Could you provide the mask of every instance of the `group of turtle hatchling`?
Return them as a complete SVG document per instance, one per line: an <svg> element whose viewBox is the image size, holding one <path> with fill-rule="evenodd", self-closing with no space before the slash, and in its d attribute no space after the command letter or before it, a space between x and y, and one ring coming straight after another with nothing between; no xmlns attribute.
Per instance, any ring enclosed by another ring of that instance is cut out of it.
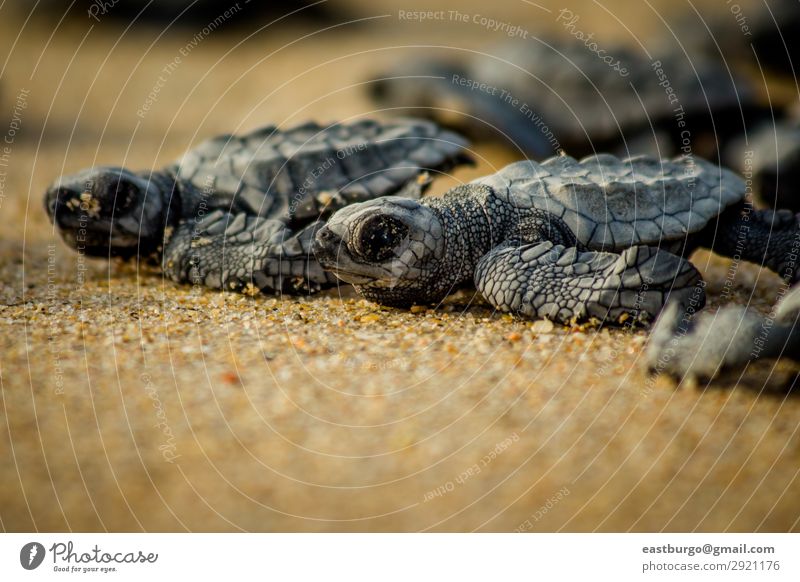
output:
<svg viewBox="0 0 800 582"><path fill-rule="evenodd" d="M436 197L421 197L434 176L470 161L465 138L431 120L400 118L325 125L310 123L286 129L269 126L241 136L223 135L200 144L176 162L158 171L134 172L118 167L98 167L59 179L45 194L46 210L68 244L86 255L153 260L172 281L247 293L306 293L349 282L366 299L388 305L435 304L463 285L473 285L495 309L568 324L588 320L611 325L627 320L656 322L645 357L649 368L676 376L712 377L722 368L742 365L759 357L800 359L800 286L789 290L768 320L737 306L722 307L716 314L692 315L705 304L703 279L687 257L700 246L727 257L758 263L781 275L788 288L800 279L800 220L790 209L755 209L749 198L749 184L736 173L680 149L680 133L672 130L670 114L653 91L664 97L663 86L647 81L648 64L623 51L641 107L614 93L611 81L605 95L623 115L607 114L580 85L603 83L612 72L584 59L585 47L563 46L581 63L574 77L562 74L552 84L540 82L559 67L545 49L526 67L530 78L494 79L495 69L475 64L464 74L503 86L537 104L561 146L590 155L576 159L562 152L547 157L540 124L524 124L484 96L439 79L436 93L403 83L408 73L377 83L375 95L415 107L421 97L437 99L459 94L469 112L518 141L529 155L546 159L521 161ZM764 110L737 83L722 88L716 65L703 63L696 78L675 73L674 86L683 91L683 110L697 136L709 132L718 138L706 155L723 155L717 123L740 116L745 125L764 118ZM644 129L646 154L630 155L634 132ZM580 92L578 109L558 110L574 91ZM724 125L732 144L738 132L732 120ZM447 69L444 63L426 63L423 72ZM600 143L616 154L587 152Z"/></svg>

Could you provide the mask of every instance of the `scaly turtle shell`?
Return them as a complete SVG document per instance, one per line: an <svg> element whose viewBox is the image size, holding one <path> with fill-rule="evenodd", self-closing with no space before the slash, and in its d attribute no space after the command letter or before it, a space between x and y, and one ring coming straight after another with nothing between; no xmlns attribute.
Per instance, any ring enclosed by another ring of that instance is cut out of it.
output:
<svg viewBox="0 0 800 582"><path fill-rule="evenodd" d="M543 162L523 161L509 165L497 173L472 182L490 186L499 197L520 209L539 208L562 218L582 243L591 249L617 252L635 245L653 245L682 239L701 230L725 209L743 200L746 192L744 181L734 173L698 158L683 156L670 160L661 160L647 155L621 159L609 154L600 154L577 160L568 156L553 157Z"/></svg>
<svg viewBox="0 0 800 582"><path fill-rule="evenodd" d="M192 199L182 212L185 217L191 216L202 202L209 209L219 209L277 219L296 225L315 220L328 201L338 195L345 203L394 194L425 169L446 169L462 160L467 141L457 134L442 129L430 121L399 118L385 122L362 120L347 124L320 125L312 122L284 130L269 126L241 136L223 135L204 142L184 155L182 159L168 169L180 179L190 182L200 193L199 200Z"/></svg>

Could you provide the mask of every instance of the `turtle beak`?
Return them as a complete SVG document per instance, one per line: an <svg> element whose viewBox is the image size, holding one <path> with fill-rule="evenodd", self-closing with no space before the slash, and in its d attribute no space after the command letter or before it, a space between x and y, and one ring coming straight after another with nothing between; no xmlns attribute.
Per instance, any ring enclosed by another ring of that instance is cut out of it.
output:
<svg viewBox="0 0 800 582"><path fill-rule="evenodd" d="M330 269L335 267L337 254L340 247L343 244L341 239L326 225L317 231L312 246L312 252L316 258L325 269Z"/></svg>
<svg viewBox="0 0 800 582"><path fill-rule="evenodd" d="M318 231L312 244L312 252L324 270L331 272L338 278L347 283L358 285L372 282L374 278L365 274L348 270L348 265L355 265L347 254L342 238L326 225Z"/></svg>

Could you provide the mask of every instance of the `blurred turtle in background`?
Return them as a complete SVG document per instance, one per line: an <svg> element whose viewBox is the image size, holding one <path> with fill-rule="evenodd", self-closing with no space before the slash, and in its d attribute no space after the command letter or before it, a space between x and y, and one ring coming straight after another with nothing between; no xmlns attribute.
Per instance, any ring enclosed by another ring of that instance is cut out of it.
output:
<svg viewBox="0 0 800 582"><path fill-rule="evenodd" d="M252 2L244 0L222 3L212 0L155 0L148 2L129 0L39 0L33 15L59 18L66 12L74 18L87 18L89 23L96 24L104 21L126 23L134 20L164 26L172 24L200 25L212 23L216 26L264 24L279 18L317 22L335 21L334 15L325 2L314 2L310 0L284 0L264 2ZM21 0L15 1L18 10L30 11L34 8L34 4Z"/></svg>
<svg viewBox="0 0 800 582"><path fill-rule="evenodd" d="M725 3L723 7L694 6L692 12L680 16L670 26L670 34L661 40L661 45L723 63L727 67L759 81L773 106L772 115L751 127L729 143L722 143L720 161L751 179L756 200L762 206L775 209L784 208L800 213L800 167L800 121L796 80L800 65L800 3L796 0L771 0L767 2L743 3Z"/></svg>
<svg viewBox="0 0 800 582"><path fill-rule="evenodd" d="M401 62L396 68L383 72L371 85L372 96L383 105L429 116L477 138L491 135L539 160L563 149L576 157L603 151L667 157L682 153L713 159L718 155L718 145L746 131L750 125L769 117L768 109L760 105L749 80L731 74L719 61L690 57L675 52L649 58L620 45L607 47L601 55L578 42L544 39L508 42L484 53L472 53L464 61L428 60Z"/></svg>
<svg viewBox="0 0 800 582"><path fill-rule="evenodd" d="M796 0L762 0L754 2L727 2L707 6L695 5L670 23L669 32L661 42L694 55L702 54L707 57L726 61L730 67L748 67L760 75L761 69L768 75L782 76L792 80L796 77L800 60L800 3Z"/></svg>
<svg viewBox="0 0 800 582"><path fill-rule="evenodd" d="M561 148L576 157L607 150L623 155L644 153L664 157L680 154L700 156L732 168L753 179L755 199L761 206L799 211L797 157L800 152L799 122L787 113L797 103L796 64L800 59L800 1L778 0L774 2L725 3L721 6L696 6L664 24L662 34L648 37L649 52L609 42L536 38L512 41L457 59L425 59L403 62L381 73L371 86L373 97L384 105L432 117L479 139L498 139L536 159L546 158ZM766 89L782 82L791 98Z"/></svg>
<svg viewBox="0 0 800 582"><path fill-rule="evenodd" d="M800 122L795 119L786 119L760 125L750 133L739 137L726 147L723 158L730 167L740 172L752 181L752 188L755 198L761 206L775 209L784 208L800 213L800 196L797 191L800 186Z"/></svg>

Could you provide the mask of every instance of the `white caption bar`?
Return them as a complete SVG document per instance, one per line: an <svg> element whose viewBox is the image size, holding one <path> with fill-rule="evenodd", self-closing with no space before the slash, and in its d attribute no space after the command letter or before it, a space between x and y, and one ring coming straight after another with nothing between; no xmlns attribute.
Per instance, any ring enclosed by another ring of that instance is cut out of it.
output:
<svg viewBox="0 0 800 582"><path fill-rule="evenodd" d="M203 579L248 579L253 573L266 580L384 581L451 580L563 580L612 579L616 581L635 580L800 580L800 536L791 534L15 534L0 535L0 580L161 580L171 576L187 579L187 574L196 574Z"/></svg>

